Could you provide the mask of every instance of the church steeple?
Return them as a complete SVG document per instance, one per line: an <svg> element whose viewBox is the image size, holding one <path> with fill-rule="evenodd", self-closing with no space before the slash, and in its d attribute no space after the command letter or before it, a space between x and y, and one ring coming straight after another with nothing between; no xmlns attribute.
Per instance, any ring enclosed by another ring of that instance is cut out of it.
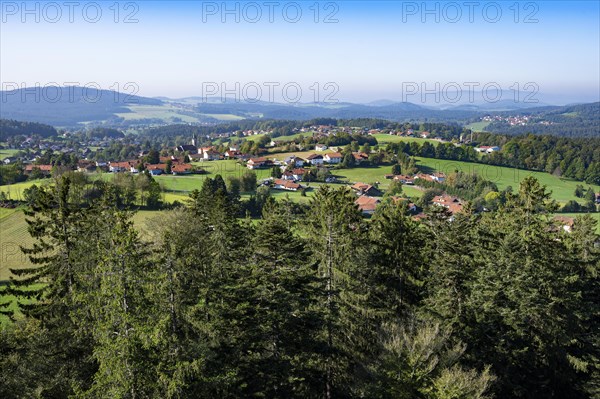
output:
<svg viewBox="0 0 600 399"><path fill-rule="evenodd" d="M197 140L195 132L192 137L192 143L191 143L192 145L197 147Z"/></svg>

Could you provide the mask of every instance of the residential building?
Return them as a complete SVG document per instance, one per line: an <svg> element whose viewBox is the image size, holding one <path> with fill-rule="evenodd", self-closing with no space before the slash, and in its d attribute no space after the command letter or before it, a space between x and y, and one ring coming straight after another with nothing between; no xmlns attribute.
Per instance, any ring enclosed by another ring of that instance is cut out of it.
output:
<svg viewBox="0 0 600 399"><path fill-rule="evenodd" d="M312 165L318 166L319 165L323 165L324 161L323 155L317 154L312 154L307 157L306 161Z"/></svg>
<svg viewBox="0 0 600 399"><path fill-rule="evenodd" d="M371 215L375 212L376 208L381 202L379 199L367 196L361 196L356 199L355 203L358 207L361 212L366 215Z"/></svg>
<svg viewBox="0 0 600 399"><path fill-rule="evenodd" d="M335 153L331 153L325 154L323 158L324 162L331 164L339 164L342 160L343 159L342 154L338 152L333 152Z"/></svg>

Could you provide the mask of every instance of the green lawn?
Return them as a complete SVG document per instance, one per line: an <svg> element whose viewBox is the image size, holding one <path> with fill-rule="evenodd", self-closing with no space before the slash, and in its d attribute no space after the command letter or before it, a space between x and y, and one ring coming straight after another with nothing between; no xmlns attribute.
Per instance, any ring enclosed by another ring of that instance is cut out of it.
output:
<svg viewBox="0 0 600 399"><path fill-rule="evenodd" d="M27 230L27 225L25 221L25 216L21 210L10 210L13 212L6 212L4 216L0 220L0 281L8 280L10 273L9 268L20 268L31 267L32 265L28 258L20 250L20 245L29 246L33 244L33 240L30 236Z"/></svg>
<svg viewBox="0 0 600 399"><path fill-rule="evenodd" d="M478 122L474 122L469 124L465 126L465 128L470 129L475 132L484 132L486 127L490 124L490 122L480 121Z"/></svg>
<svg viewBox="0 0 600 399"><path fill-rule="evenodd" d="M171 105L163 105L159 106L151 105L137 105L126 107L132 112L126 113L119 113L115 115L123 118L128 121L134 120L153 119L160 119L166 122L173 122L179 120L182 122L200 122L200 119L195 117L179 113L181 109Z"/></svg>
<svg viewBox="0 0 600 399"><path fill-rule="evenodd" d="M26 189L34 185L38 185L48 184L53 180L49 179L41 179L39 180L35 180L22 182L10 185L0 186L0 192L5 192L9 199L18 200L24 200L23 191Z"/></svg>
<svg viewBox="0 0 600 399"><path fill-rule="evenodd" d="M2 160L5 158L13 156L19 152L21 150L15 149L0 149L0 160Z"/></svg>
<svg viewBox="0 0 600 399"><path fill-rule="evenodd" d="M587 188L587 184L569 179L562 178L543 172L536 172L504 167L465 162L416 157L417 162L417 166L426 171L440 171L444 173L449 174L457 170L467 173L477 173L487 180L489 180L497 184L498 188L501 190L511 185L515 190L519 188L519 184L526 176L532 176L539 180L541 184L546 185L548 190L552 191L552 197L560 203L564 203L570 200L577 200L574 195L575 188L577 184L582 184ZM596 192L600 192L600 186L592 186Z"/></svg>
<svg viewBox="0 0 600 399"><path fill-rule="evenodd" d="M389 143L406 142L417 142L421 144L425 142L429 142L436 145L440 142L439 141L430 139L426 139L418 137L408 137L400 136L385 134L375 134L371 136L376 138L379 144Z"/></svg>

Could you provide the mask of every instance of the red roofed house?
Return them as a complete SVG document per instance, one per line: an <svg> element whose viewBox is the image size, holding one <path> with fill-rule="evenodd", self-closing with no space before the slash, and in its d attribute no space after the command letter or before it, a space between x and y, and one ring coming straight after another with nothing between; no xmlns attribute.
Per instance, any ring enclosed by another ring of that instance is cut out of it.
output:
<svg viewBox="0 0 600 399"><path fill-rule="evenodd" d="M317 154L311 154L306 158L307 162L308 162L313 165L322 165L324 161L323 155Z"/></svg>
<svg viewBox="0 0 600 399"><path fill-rule="evenodd" d="M334 153L325 154L323 158L324 161L330 164L337 164L341 162L343 157L342 158L342 154L338 152L334 152Z"/></svg>
<svg viewBox="0 0 600 399"><path fill-rule="evenodd" d="M452 214L457 213L462 211L463 207L461 200L457 197L451 196L446 194L442 194L442 195L434 197L432 201L433 204L447 208Z"/></svg>
<svg viewBox="0 0 600 399"><path fill-rule="evenodd" d="M132 165L127 161L123 162L110 162L109 165L109 171L115 173L127 171L130 171Z"/></svg>
<svg viewBox="0 0 600 399"><path fill-rule="evenodd" d="M247 163L247 168L250 169L257 169L265 167L266 163L267 163L267 159L263 157L260 157L256 158L250 158L250 159Z"/></svg>
<svg viewBox="0 0 600 399"><path fill-rule="evenodd" d="M356 183L350 187L360 195L378 196L382 194L381 193L378 189L371 185L363 183Z"/></svg>
<svg viewBox="0 0 600 399"><path fill-rule="evenodd" d="M32 172L36 169L40 171L43 175L50 175L51 171L52 171L53 165L28 165L25 167L24 174L28 174Z"/></svg>
<svg viewBox="0 0 600 399"><path fill-rule="evenodd" d="M413 177L415 178L413 179L420 179L432 182L434 181L433 177L431 175L420 173L419 173Z"/></svg>
<svg viewBox="0 0 600 399"><path fill-rule="evenodd" d="M414 178L406 175L395 175L397 176L393 176L393 179L400 182L400 183L408 185L413 185L414 183Z"/></svg>
<svg viewBox="0 0 600 399"><path fill-rule="evenodd" d="M361 196L355 200L355 204L358 205L359 210L364 214L368 215L372 215L380 201L379 199L367 196Z"/></svg>
<svg viewBox="0 0 600 399"><path fill-rule="evenodd" d="M176 164L171 167L171 171L173 175L177 175L190 174L192 170L192 165L188 164Z"/></svg>
<svg viewBox="0 0 600 399"><path fill-rule="evenodd" d="M152 175L160 175L164 173L166 168L166 164L147 164L146 166L146 170Z"/></svg>
<svg viewBox="0 0 600 399"><path fill-rule="evenodd" d="M363 152L353 152L352 154L356 163L359 164L363 161L368 160L369 157L368 154L367 154Z"/></svg>
<svg viewBox="0 0 600 399"><path fill-rule="evenodd" d="M296 191L302 188L302 186L301 185L288 180L282 179L277 179L273 181L274 185L273 188L278 189L292 191Z"/></svg>

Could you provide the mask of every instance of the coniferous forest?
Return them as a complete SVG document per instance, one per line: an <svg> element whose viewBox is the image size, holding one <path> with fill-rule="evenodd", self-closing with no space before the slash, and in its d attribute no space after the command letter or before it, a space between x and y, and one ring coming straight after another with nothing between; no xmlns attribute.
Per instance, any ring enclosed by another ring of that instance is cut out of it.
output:
<svg viewBox="0 0 600 399"><path fill-rule="evenodd" d="M409 217L402 204L385 203L366 221L354 204L355 196L346 188L320 187L304 212L287 200L268 200L261 219L237 218L239 199L229 191L218 174L192 193L186 205L161 213L143 234L134 228L131 210L117 207L116 189L107 183L99 196L80 200L67 176L59 178L54 185L40 189L26 214L35 245L24 250L36 267L16 270L6 292L18 298L18 309L1 308L13 319L0 330L0 398L408 398L591 398L600 396L600 286L598 282L600 251L593 218L580 216L569 233L551 219L552 205L547 190L529 177L498 211L477 214L469 210L451 217L444 209L432 210L422 222Z"/></svg>

